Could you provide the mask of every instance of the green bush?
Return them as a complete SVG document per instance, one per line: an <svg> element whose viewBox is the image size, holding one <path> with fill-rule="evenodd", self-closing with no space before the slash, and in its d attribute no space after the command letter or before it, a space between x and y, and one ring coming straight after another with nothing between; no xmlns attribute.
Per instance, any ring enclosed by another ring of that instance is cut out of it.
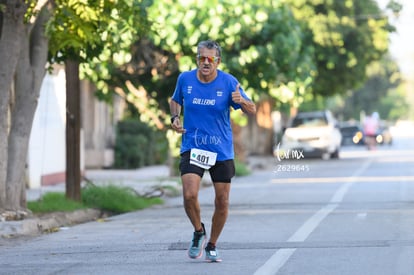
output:
<svg viewBox="0 0 414 275"><path fill-rule="evenodd" d="M34 213L67 212L78 210L80 209L93 208L104 210L116 214L143 209L156 204L162 204L163 200L160 198L146 198L137 195L133 189L127 187L113 186L115 185L101 186L89 185L82 189L82 201L80 202L74 201L66 198L64 193L53 192L47 193L38 201L28 201L28 208Z"/></svg>
<svg viewBox="0 0 414 275"><path fill-rule="evenodd" d="M146 166L165 163L167 157L168 143L163 132L155 130L149 126L137 120L129 119L118 123L117 128L115 151L115 157L114 168L133 169Z"/></svg>
<svg viewBox="0 0 414 275"><path fill-rule="evenodd" d="M237 159L235 159L235 162L236 176L245 176L250 174L251 172L248 167L247 167L245 163L242 162Z"/></svg>
<svg viewBox="0 0 414 275"><path fill-rule="evenodd" d="M86 208L86 206L79 202L67 199L64 193L54 192L46 193L40 200L36 201L29 201L26 206L34 213L62 212L68 212L80 209Z"/></svg>
<svg viewBox="0 0 414 275"><path fill-rule="evenodd" d="M119 214L146 208L147 207L156 204L160 204L164 201L160 198L145 198L138 196L135 191L131 188L112 185L102 186L97 186L91 185L86 187L82 191L82 200L85 205L92 208L96 208L108 211Z"/></svg>

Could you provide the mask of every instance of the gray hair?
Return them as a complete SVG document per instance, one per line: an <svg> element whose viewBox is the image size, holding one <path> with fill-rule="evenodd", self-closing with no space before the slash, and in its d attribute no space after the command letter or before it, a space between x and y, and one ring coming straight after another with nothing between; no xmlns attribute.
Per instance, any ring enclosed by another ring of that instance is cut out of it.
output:
<svg viewBox="0 0 414 275"><path fill-rule="evenodd" d="M216 53L218 57L221 57L221 48L217 42L212 40L205 40L207 41L202 41L198 43L197 50L197 54L199 54L201 48L214 49L216 49Z"/></svg>

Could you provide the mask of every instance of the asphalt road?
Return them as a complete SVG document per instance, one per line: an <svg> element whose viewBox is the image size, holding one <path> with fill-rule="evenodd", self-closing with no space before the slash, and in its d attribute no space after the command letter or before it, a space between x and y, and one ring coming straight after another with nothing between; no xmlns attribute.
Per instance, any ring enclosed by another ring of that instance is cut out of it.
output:
<svg viewBox="0 0 414 275"><path fill-rule="evenodd" d="M411 137L396 137L393 146L381 146L375 151L368 151L362 147L345 147L338 160L303 159L299 161L278 160L271 157L264 162L265 169L254 172L251 176L236 178L232 184L230 216L218 244L223 259L222 263L207 263L202 259L193 261L187 257L186 250L192 235L192 230L183 210L181 198L169 199L164 206L113 217L103 221L92 222L62 229L58 232L33 238L10 241L0 244L0 274L178 274L210 274L241 275L245 274L344 275L373 274L377 275L414 274L414 145ZM199 193L203 219L208 230L211 224L213 188L205 188Z"/></svg>

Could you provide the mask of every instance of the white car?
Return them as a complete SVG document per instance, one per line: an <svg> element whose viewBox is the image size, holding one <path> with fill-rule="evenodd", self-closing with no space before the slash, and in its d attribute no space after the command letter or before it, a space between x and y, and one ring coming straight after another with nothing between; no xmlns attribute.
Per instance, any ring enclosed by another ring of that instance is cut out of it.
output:
<svg viewBox="0 0 414 275"><path fill-rule="evenodd" d="M285 129L281 143L276 145L274 149L274 154L280 159L300 159L307 156L314 157L320 157L324 159L335 158L339 158L339 153L342 137L336 120L330 111L326 110L325 111L301 112L296 115L291 122L289 127Z"/></svg>

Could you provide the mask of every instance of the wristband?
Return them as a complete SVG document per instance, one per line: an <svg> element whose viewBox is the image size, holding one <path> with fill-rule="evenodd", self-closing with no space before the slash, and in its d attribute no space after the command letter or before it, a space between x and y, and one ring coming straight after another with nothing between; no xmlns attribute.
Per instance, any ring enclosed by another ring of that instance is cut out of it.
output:
<svg viewBox="0 0 414 275"><path fill-rule="evenodd" d="M179 117L179 115L173 115L170 120L171 122L171 124L173 124L175 119Z"/></svg>

